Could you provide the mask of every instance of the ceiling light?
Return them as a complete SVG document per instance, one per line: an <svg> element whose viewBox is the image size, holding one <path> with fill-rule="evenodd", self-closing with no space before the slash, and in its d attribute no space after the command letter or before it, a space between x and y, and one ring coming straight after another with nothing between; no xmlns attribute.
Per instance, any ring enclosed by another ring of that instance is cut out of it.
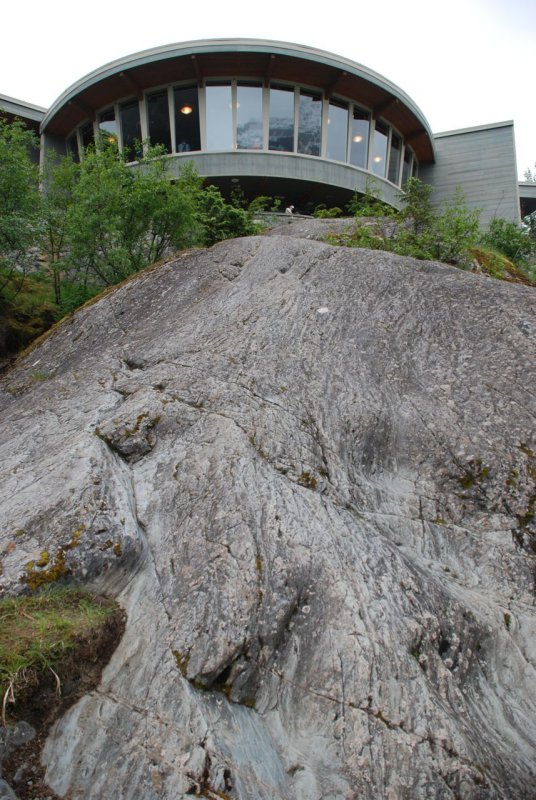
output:
<svg viewBox="0 0 536 800"><path fill-rule="evenodd" d="M356 143L359 143L363 141L363 136L359 134L356 135L352 137L352 141Z"/></svg>
<svg viewBox="0 0 536 800"><path fill-rule="evenodd" d="M192 113L193 112L193 108L192 107L188 105L185 105L180 108L180 112L185 115L188 115Z"/></svg>
<svg viewBox="0 0 536 800"><path fill-rule="evenodd" d="M375 163L379 163L383 160L381 156L375 156L373 160Z"/></svg>

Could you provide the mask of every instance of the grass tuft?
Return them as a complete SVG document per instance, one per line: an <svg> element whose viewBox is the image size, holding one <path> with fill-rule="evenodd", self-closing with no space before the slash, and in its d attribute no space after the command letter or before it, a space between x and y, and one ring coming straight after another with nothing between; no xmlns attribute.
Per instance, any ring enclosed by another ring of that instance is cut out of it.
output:
<svg viewBox="0 0 536 800"><path fill-rule="evenodd" d="M98 633L108 620L118 612L118 606L114 601L97 598L80 589L54 587L35 595L0 599L0 695L2 699L2 713L4 724L8 705L16 703L18 694L23 694L38 685L44 673L49 671L55 678L58 689L61 685L62 663L76 648L80 641Z"/></svg>

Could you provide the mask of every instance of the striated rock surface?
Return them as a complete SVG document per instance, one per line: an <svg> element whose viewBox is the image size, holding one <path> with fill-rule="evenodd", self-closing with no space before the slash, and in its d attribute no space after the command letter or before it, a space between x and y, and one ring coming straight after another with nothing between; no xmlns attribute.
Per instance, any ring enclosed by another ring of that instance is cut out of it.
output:
<svg viewBox="0 0 536 800"><path fill-rule="evenodd" d="M88 800L177 800L193 796L264 800L530 800L536 796L535 450L535 297L532 290L385 253L333 248L316 241L276 235L226 242L145 273L75 314L3 378L1 398L2 586L5 592L29 591L54 580L78 581L116 596L128 613L128 625L97 690L84 697L56 723L43 750L47 782L57 796Z"/></svg>

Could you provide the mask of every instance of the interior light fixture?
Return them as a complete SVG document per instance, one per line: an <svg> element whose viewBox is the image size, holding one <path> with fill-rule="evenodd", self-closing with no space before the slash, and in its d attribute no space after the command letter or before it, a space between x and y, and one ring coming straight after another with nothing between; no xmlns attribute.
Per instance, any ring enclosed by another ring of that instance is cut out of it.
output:
<svg viewBox="0 0 536 800"><path fill-rule="evenodd" d="M383 160L381 156L375 156L373 160L375 163L379 163Z"/></svg>
<svg viewBox="0 0 536 800"><path fill-rule="evenodd" d="M193 112L193 108L192 107L188 105L185 105L180 108L180 112L185 115L188 115L192 113Z"/></svg>
<svg viewBox="0 0 536 800"><path fill-rule="evenodd" d="M352 136L352 141L356 143L359 143L363 141L363 136L359 134Z"/></svg>

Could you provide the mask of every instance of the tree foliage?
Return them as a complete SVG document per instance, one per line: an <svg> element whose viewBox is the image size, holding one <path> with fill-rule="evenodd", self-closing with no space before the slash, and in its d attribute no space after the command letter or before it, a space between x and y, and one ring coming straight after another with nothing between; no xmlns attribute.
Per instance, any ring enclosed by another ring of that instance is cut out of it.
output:
<svg viewBox="0 0 536 800"><path fill-rule="evenodd" d="M7 289L14 283L8 279L18 275L23 275L28 263L28 251L36 241L39 221L38 167L31 161L31 150L37 146L37 138L20 122L8 123L0 117L0 299L4 296Z"/></svg>
<svg viewBox="0 0 536 800"><path fill-rule="evenodd" d="M524 177L525 181L530 182L536 182L536 162L534 165L534 172L531 168L527 168L524 173Z"/></svg>

